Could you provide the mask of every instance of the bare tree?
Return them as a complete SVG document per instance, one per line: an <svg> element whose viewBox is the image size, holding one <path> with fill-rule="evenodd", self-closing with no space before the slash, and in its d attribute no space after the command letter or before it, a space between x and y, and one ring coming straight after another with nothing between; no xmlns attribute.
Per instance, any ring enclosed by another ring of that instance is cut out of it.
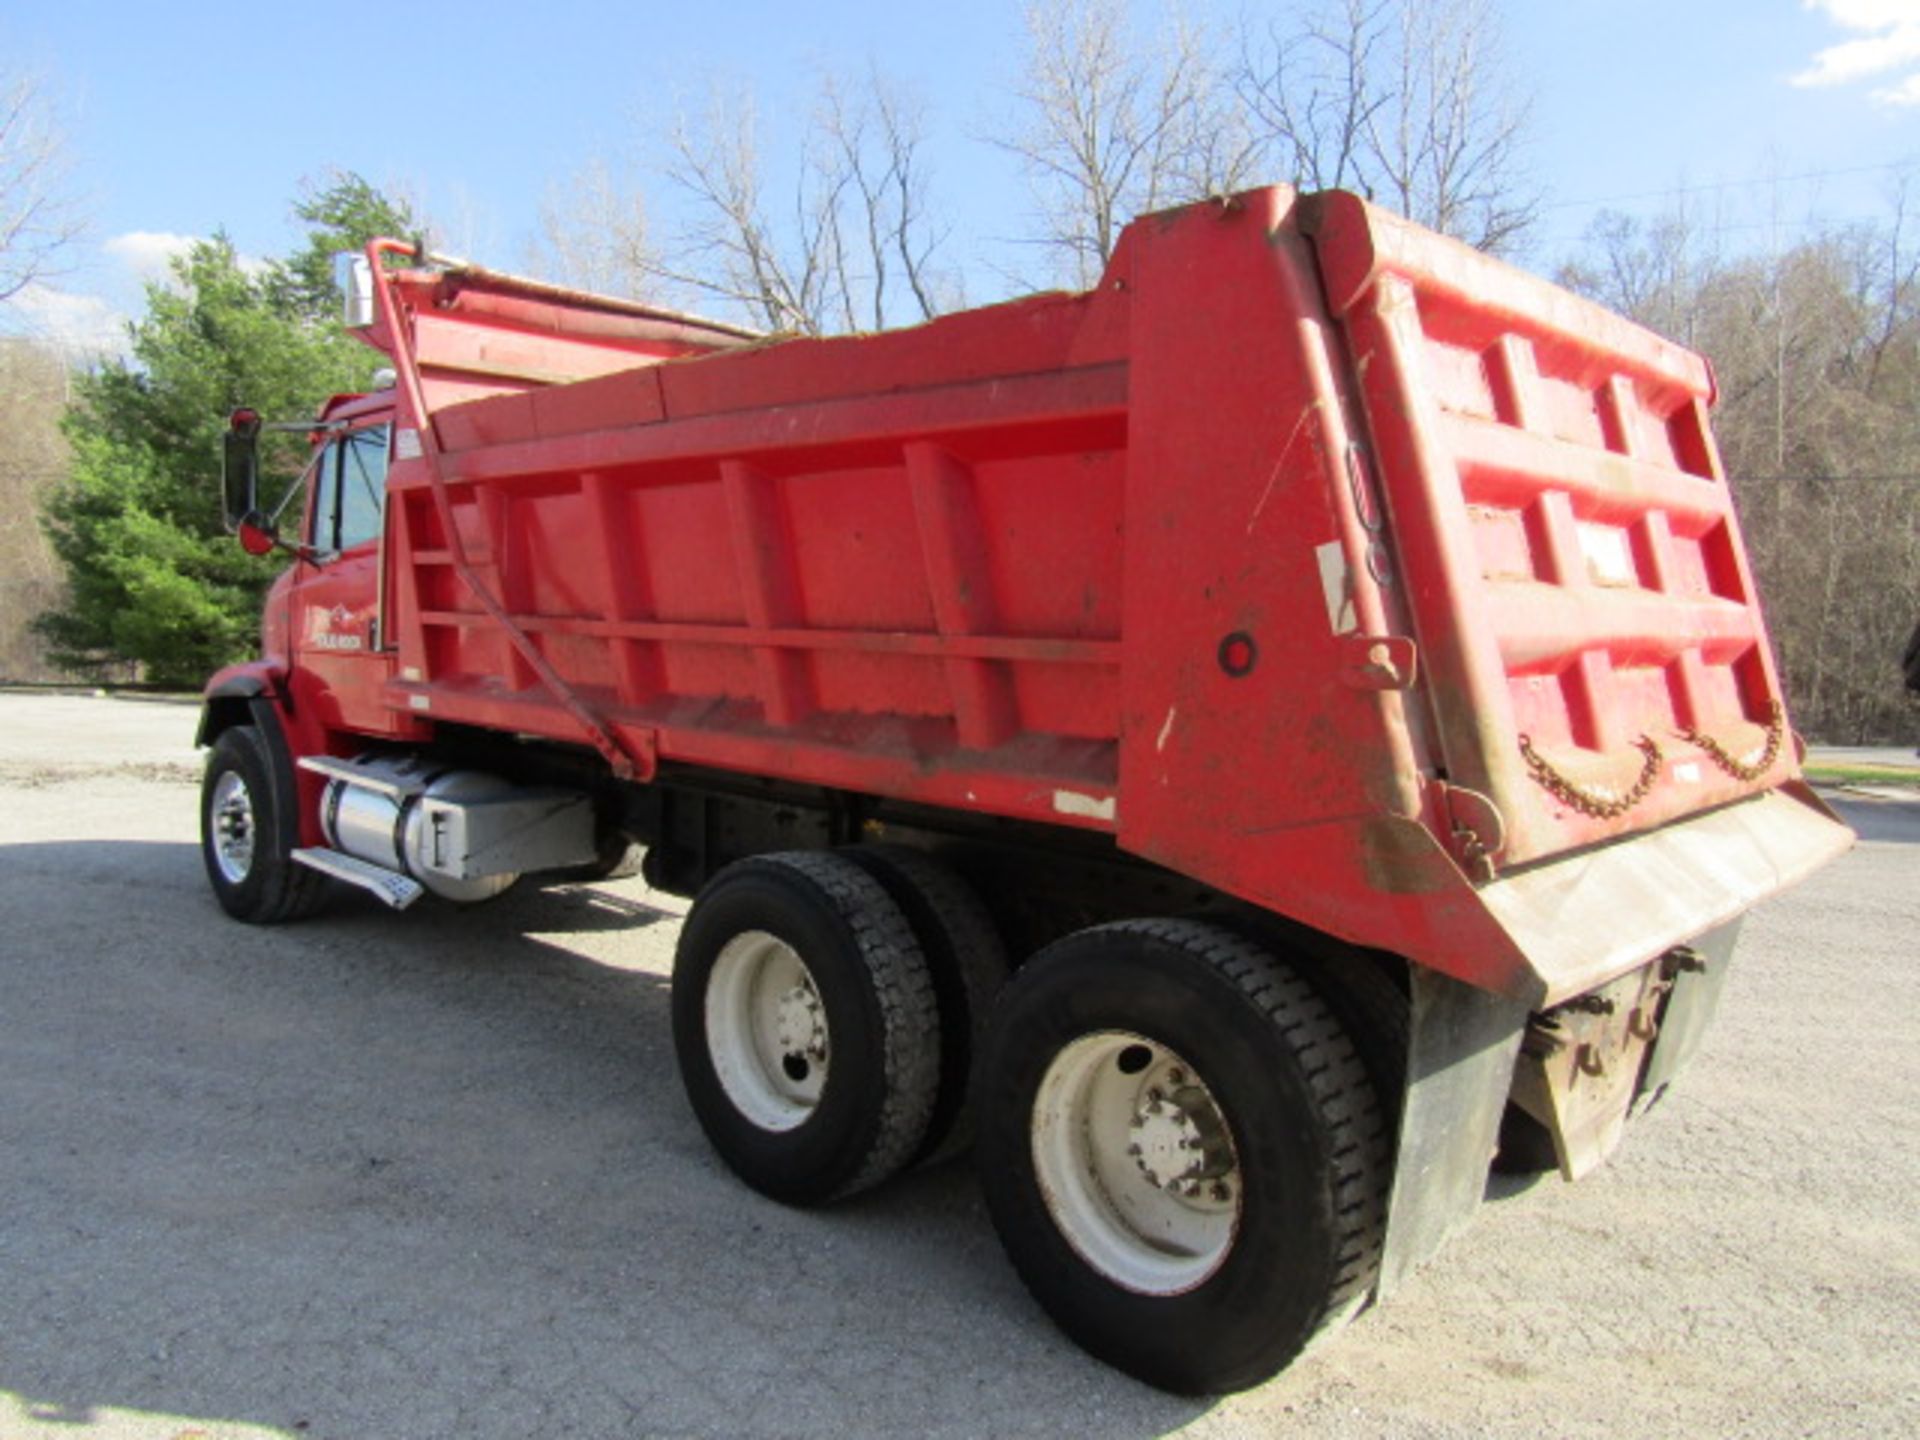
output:
<svg viewBox="0 0 1920 1440"><path fill-rule="evenodd" d="M549 191L541 206L542 244L533 249L533 267L563 283L589 291L640 300L656 299L662 263L652 244L647 206L639 183L617 177L605 161L595 157Z"/></svg>
<svg viewBox="0 0 1920 1440"><path fill-rule="evenodd" d="M1560 265L1556 277L1559 282L1683 344L1696 345L1701 280L1725 268L1718 241L1725 226L1710 213L1702 215L1683 193L1672 209L1648 221L1614 210L1599 211L1585 233L1580 254Z"/></svg>
<svg viewBox="0 0 1920 1440"><path fill-rule="evenodd" d="M1125 0L1066 0L1031 4L1026 13L1028 55L1017 98L1021 120L994 143L1018 157L1028 171L1044 232L1039 238L1063 278L1082 287L1092 284L1111 257L1122 226L1135 215L1234 188L1248 177L1252 146L1201 29L1174 20L1148 38L1130 27Z"/></svg>
<svg viewBox="0 0 1920 1440"><path fill-rule="evenodd" d="M871 328L882 329L897 312L892 297L904 291L912 318L929 319L945 308L941 297L950 284L935 268L935 255L946 234L931 218L927 176L921 156L924 140L924 108L872 68L863 91L850 97L845 85L830 78L823 81L815 122L821 141L848 179L851 222L860 231L857 245L838 247L837 259L857 254L860 271L842 266L836 283L849 316L857 297L865 296Z"/></svg>
<svg viewBox="0 0 1920 1440"><path fill-rule="evenodd" d="M69 450L59 424L69 398L67 359L56 348L20 336L0 337L0 679L42 680L56 677L29 622L57 602L63 592L59 568L38 522L42 497L66 475ZM81 231L78 213L67 191L61 139L42 90L33 76L0 76L0 303L57 274L64 251Z"/></svg>
<svg viewBox="0 0 1920 1440"><path fill-rule="evenodd" d="M1490 0L1320 0L1291 23L1243 35L1236 85L1258 145L1294 182L1308 188L1350 188L1447 234L1494 252L1513 247L1534 220L1538 202L1521 164L1527 110L1506 84L1500 62L1498 25Z"/></svg>
<svg viewBox="0 0 1920 1440"><path fill-rule="evenodd" d="M836 167L821 169L817 145L804 155L789 203L776 214L763 175L756 106L750 92L725 93L715 87L702 116L677 118L668 137L672 155L666 174L691 199L696 217L680 234L671 259L660 266L663 278L739 304L768 330L818 333L830 327L835 316L828 291L841 200L848 178Z"/></svg>
<svg viewBox="0 0 1920 1440"><path fill-rule="evenodd" d="M66 476L69 456L59 424L69 399L67 362L58 350L43 343L19 337L0 337L0 679L19 682L58 678L29 622L59 601L63 592L60 568L38 523L42 498Z"/></svg>
<svg viewBox="0 0 1920 1440"><path fill-rule="evenodd" d="M1869 257L1861 267L1861 298L1863 303L1876 304L1881 314L1881 323L1871 345L1866 380L1868 391L1875 391L1898 335L1902 319L1913 315L1920 300L1920 237L1916 237L1914 209L1916 182L1920 177L1920 163L1908 163L1890 178L1887 194L1890 214L1881 244L1868 243Z"/></svg>
<svg viewBox="0 0 1920 1440"><path fill-rule="evenodd" d="M732 302L769 330L819 334L873 328L932 317L957 285L938 267L937 255L945 237L929 205L922 110L875 69L854 85L830 76L822 80L813 113L798 135L795 161L782 181L769 180L758 133L757 108L750 92L714 90L702 115L680 118L670 130L667 178L691 204L692 218L674 237L667 256L650 261L659 278L697 294Z"/></svg>
<svg viewBox="0 0 1920 1440"><path fill-rule="evenodd" d="M11 298L31 284L55 272L61 253L80 233L79 217L66 188L67 177L61 138L44 93L35 76L20 74L0 79L0 302Z"/></svg>
<svg viewBox="0 0 1920 1440"><path fill-rule="evenodd" d="M1373 194L1368 140L1378 111L1390 101L1379 74L1387 38L1384 18L1393 0L1347 0L1342 4L1296 13L1291 28L1271 21L1261 34L1243 33L1236 88L1262 147L1289 180L1305 189L1355 188Z"/></svg>

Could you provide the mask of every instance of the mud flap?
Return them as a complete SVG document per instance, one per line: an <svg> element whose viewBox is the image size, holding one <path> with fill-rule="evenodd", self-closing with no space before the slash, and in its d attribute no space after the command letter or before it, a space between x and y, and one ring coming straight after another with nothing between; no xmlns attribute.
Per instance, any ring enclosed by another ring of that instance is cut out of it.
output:
<svg viewBox="0 0 1920 1440"><path fill-rule="evenodd" d="M1637 1114L1656 1104L1697 1052L1719 1006L1742 921L1738 918L1696 939L1690 947L1702 964L1675 969L1671 991L1662 1013L1660 1031L1639 1084L1633 1110Z"/></svg>
<svg viewBox="0 0 1920 1440"><path fill-rule="evenodd" d="M1420 967L1413 967L1407 1084L1385 1246L1376 1296L1383 1299L1471 1220L1482 1198L1528 1010L1524 1002L1484 991Z"/></svg>

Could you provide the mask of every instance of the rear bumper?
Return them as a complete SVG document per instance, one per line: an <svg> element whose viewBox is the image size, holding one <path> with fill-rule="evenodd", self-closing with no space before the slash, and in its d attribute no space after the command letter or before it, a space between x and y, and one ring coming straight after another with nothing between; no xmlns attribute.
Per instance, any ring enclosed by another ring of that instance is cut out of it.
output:
<svg viewBox="0 0 1920 1440"><path fill-rule="evenodd" d="M1520 871L1479 889L1480 900L1527 966L1508 992L1538 1010L1587 992L1738 916L1759 902L1795 884L1848 849L1856 837L1809 791L1797 785Z"/></svg>

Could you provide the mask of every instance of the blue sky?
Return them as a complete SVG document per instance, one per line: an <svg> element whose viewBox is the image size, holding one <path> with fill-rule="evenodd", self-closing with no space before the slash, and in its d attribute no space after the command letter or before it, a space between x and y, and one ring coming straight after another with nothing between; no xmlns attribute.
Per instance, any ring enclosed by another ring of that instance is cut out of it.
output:
<svg viewBox="0 0 1920 1440"><path fill-rule="evenodd" d="M557 0L489 9L429 0L383 8L212 2L164 6L73 0L57 5L0 2L0 67L35 71L63 114L74 181L91 221L72 271L0 316L4 328L111 333L180 238L225 228L245 254L284 254L296 237L287 207L301 180L339 166L404 189L424 205L449 245L508 268L523 264L545 190L595 153L621 161L715 72L754 85L768 119L802 113L819 72L860 70L871 57L926 100L939 191L955 204L954 261L968 267L981 299L993 291L994 238L1016 230L1029 202L1014 162L977 138L1005 122L1021 57L1021 0L933 6L851 0L694 6ZM1531 168L1548 201L1529 262L1546 269L1572 249L1599 204L1650 215L1685 195L1736 251L1802 233L1810 223L1876 216L1893 166L1920 157L1920 0L1505 0L1509 71L1533 97ZM1188 0L1189 15L1261 15L1282 6Z"/></svg>

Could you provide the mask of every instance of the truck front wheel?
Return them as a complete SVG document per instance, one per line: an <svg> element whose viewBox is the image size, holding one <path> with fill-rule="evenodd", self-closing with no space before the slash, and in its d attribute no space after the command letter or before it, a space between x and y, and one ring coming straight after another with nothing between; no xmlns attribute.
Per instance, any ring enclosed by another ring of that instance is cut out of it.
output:
<svg viewBox="0 0 1920 1440"><path fill-rule="evenodd" d="M279 795L293 793L289 776L284 789L274 784L272 752L260 731L252 726L236 726L221 732L212 746L203 779L201 799L202 849L206 872L217 899L230 916L253 923L277 923L311 913L324 894L324 876L292 861L294 818L284 813Z"/></svg>
<svg viewBox="0 0 1920 1440"><path fill-rule="evenodd" d="M702 890L683 927L675 959L672 998L674 1037L683 1083L703 1130L726 1163L753 1188L787 1203L816 1204L872 1186L905 1166L919 1151L933 1113L941 1068L936 998L927 962L901 909L872 877L842 856L820 852L760 856L727 866Z"/></svg>
<svg viewBox="0 0 1920 1440"><path fill-rule="evenodd" d="M1304 980L1253 943L1209 924L1135 920L1082 931L1043 950L1006 987L983 1055L978 1108L980 1177L995 1226L1024 1283L1062 1329L1092 1354L1152 1384L1186 1394L1243 1389L1279 1371L1321 1330L1364 1304L1378 1270L1390 1160L1386 1130L1366 1070L1336 1018Z"/></svg>

